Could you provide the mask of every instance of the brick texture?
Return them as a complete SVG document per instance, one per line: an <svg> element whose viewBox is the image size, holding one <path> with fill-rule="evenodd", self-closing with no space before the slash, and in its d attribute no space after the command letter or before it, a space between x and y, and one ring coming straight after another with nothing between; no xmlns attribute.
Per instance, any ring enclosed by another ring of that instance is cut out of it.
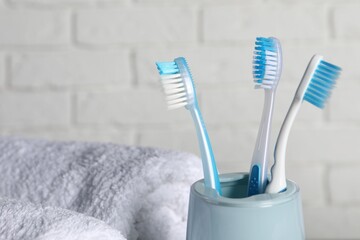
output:
<svg viewBox="0 0 360 240"><path fill-rule="evenodd" d="M9 0L11 3L19 5L24 5L26 6L36 4L34 5L43 6L56 6L54 7L61 6L65 6L69 5L74 6L81 6L85 5L85 6L89 5L92 6L98 4L102 4L107 3L105 4L118 3L124 3L128 1L126 0L54 0L50 1L44 0Z"/></svg>
<svg viewBox="0 0 360 240"><path fill-rule="evenodd" d="M77 120L79 123L98 124L108 124L112 123L117 124L174 124L187 122L191 119L187 111L184 109L169 111L166 110L166 105L162 91L150 90L126 90L124 91L92 93L79 93L77 100Z"/></svg>
<svg viewBox="0 0 360 240"><path fill-rule="evenodd" d="M199 148L198 150L198 144L195 131L193 126L185 128L176 128L176 127L164 129L165 128L157 128L155 127L151 129L147 129L142 131L139 135L139 144L143 146L159 147L170 149L180 150L184 151L193 152L200 156ZM158 136L155 139L154 136Z"/></svg>
<svg viewBox="0 0 360 240"><path fill-rule="evenodd" d="M346 166L335 166L331 169L329 177L331 197L331 199L334 203L341 204L356 204L360 203L360 192L355 190L357 187L357 183L360 178L358 172L360 169L360 165L350 165Z"/></svg>
<svg viewBox="0 0 360 240"><path fill-rule="evenodd" d="M286 169L287 169L287 178L291 180L296 182L300 188L302 197L303 203L305 207L310 206L323 206L325 203L327 198L325 188L326 188L325 177L325 168L319 164L314 164L311 166L297 164L291 163L293 162L288 162Z"/></svg>
<svg viewBox="0 0 360 240"><path fill-rule="evenodd" d="M360 221L360 209L357 207L309 207L304 209L305 228L306 230L307 238L314 239L358 239L360 234L360 230L358 226L358 222Z"/></svg>
<svg viewBox="0 0 360 240"><path fill-rule="evenodd" d="M355 20L358 16L358 11L357 11L360 6L359 4L353 5L352 3L351 5L337 6L334 10L333 19L335 35L336 38L355 39L359 39L360 37L360 30Z"/></svg>
<svg viewBox="0 0 360 240"><path fill-rule="evenodd" d="M102 53L76 52L54 53L41 53L33 54L13 55L11 63L11 67L12 85L20 87L65 86L109 85L130 85L131 78L130 74L130 66L128 58L128 52L122 51L118 53Z"/></svg>
<svg viewBox="0 0 360 240"><path fill-rule="evenodd" d="M0 45L51 45L49 46L58 45L70 44L70 23L68 13L64 11L52 11L30 10L0 10L0 32L2 33L0 37Z"/></svg>
<svg viewBox="0 0 360 240"><path fill-rule="evenodd" d="M263 5L261 6L242 7L234 6L212 6L204 9L204 39L207 41L235 41L253 39L257 36L267 35L273 35L279 38L292 40L296 39L307 40L321 39L325 37L325 12L323 8L312 6L305 6L289 5L285 6L277 5L271 5L269 6ZM306 19L302 14L306 12ZM285 25L280 23L286 21Z"/></svg>
<svg viewBox="0 0 360 240"><path fill-rule="evenodd" d="M303 126L294 128L289 137L288 150L287 154L289 161L297 161L301 162L308 161L308 165L314 162L333 163L353 162L357 161L360 153L360 149L357 147L359 130L356 128L350 127L334 128L324 127L310 127Z"/></svg>
<svg viewBox="0 0 360 240"><path fill-rule="evenodd" d="M69 95L65 93L45 92L24 93L22 92L13 92L11 93L2 93L0 96L0 125L3 126L15 127L34 126L61 126L70 124L70 99Z"/></svg>
<svg viewBox="0 0 360 240"><path fill-rule="evenodd" d="M196 35L195 30L196 19L194 13L191 9L177 8L165 7L167 8L158 8L148 7L144 8L113 10L97 10L79 11L77 17L78 41L83 43L96 44L132 43L163 42L181 42L194 40ZM179 17L183 20L178 21Z"/></svg>
<svg viewBox="0 0 360 240"><path fill-rule="evenodd" d="M4 86L5 85L6 77L5 61L5 59L4 55L0 54L0 88Z"/></svg>

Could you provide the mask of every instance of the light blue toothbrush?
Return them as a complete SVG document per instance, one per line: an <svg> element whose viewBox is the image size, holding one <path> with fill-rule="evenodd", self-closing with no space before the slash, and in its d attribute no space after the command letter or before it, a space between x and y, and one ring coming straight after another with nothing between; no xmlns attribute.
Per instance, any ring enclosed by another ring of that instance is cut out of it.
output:
<svg viewBox="0 0 360 240"><path fill-rule="evenodd" d="M156 63L161 79L169 109L176 109L184 106L190 111L193 118L196 129L201 155L203 168L205 187L207 188L214 189L221 196L221 189L215 160L210 142L206 128L202 118L197 99L193 80L185 58L180 57L171 62L158 62Z"/></svg>
<svg viewBox="0 0 360 240"><path fill-rule="evenodd" d="M256 38L254 56L253 69L253 73L255 85L255 88L264 89L265 95L261 122L259 128L251 165L249 175L248 196L264 193L268 180L268 172L269 150L272 116L276 91L281 74L282 66L282 54L280 42L275 38L271 37L269 38L260 37Z"/></svg>
<svg viewBox="0 0 360 240"><path fill-rule="evenodd" d="M293 100L283 123L276 143L274 154L274 164L271 170L272 178L266 189L266 193L277 193L286 190L285 159L286 150L289 133L293 123L303 101L304 100L320 108L324 108L326 102L330 96L330 94L341 72L341 68L328 62L324 61L322 56L318 55L314 55L311 60L298 87Z"/></svg>

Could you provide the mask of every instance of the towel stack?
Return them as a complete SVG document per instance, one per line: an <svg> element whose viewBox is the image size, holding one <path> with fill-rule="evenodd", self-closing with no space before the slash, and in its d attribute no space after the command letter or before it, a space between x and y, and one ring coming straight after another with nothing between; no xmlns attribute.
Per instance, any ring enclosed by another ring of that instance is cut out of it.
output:
<svg viewBox="0 0 360 240"><path fill-rule="evenodd" d="M0 239L134 239L185 240L188 197L190 185L195 181L202 177L200 160L192 154L151 148L123 146L112 144L69 142L55 142L9 138L0 138Z"/></svg>

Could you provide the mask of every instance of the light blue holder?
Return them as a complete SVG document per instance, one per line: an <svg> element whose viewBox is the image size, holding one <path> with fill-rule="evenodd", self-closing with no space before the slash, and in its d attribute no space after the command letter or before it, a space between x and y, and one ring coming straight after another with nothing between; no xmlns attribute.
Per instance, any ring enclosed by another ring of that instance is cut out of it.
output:
<svg viewBox="0 0 360 240"><path fill-rule="evenodd" d="M219 175L222 189L222 196L216 195L213 190L205 190L203 180L196 181L191 187L188 218L187 233L187 240L305 240L305 234L303 220L301 199L299 188L295 182L287 180L287 190L283 192L275 194L263 194L247 197L248 173L232 173Z"/></svg>

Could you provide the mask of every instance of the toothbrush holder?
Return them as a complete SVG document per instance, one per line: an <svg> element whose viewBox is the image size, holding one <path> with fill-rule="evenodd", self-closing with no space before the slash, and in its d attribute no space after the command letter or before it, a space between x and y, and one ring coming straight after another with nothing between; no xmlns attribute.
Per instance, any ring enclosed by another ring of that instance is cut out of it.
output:
<svg viewBox="0 0 360 240"><path fill-rule="evenodd" d="M205 189L203 180L196 181L191 187L187 228L187 240L294 240L305 240L305 233L303 219L301 199L299 188L294 181L287 180L287 187L286 191L275 194L262 194L246 197L248 181L248 173L229 173L220 175L220 179L222 190L222 196L218 196L213 190Z"/></svg>

